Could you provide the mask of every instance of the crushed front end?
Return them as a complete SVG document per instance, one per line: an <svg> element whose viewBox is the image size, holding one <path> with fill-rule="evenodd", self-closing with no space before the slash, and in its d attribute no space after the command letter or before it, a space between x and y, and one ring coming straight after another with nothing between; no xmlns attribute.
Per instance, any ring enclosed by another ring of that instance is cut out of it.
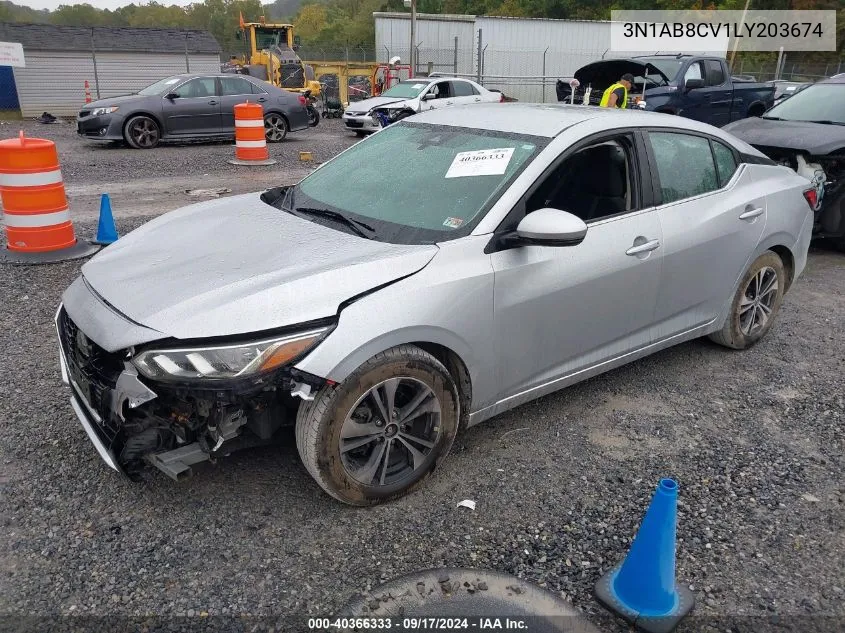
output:
<svg viewBox="0 0 845 633"><path fill-rule="evenodd" d="M169 375L161 368L162 379L156 380L144 375L153 371L137 361L151 346L108 351L92 340L71 318L62 305L56 316L56 327L59 340L62 378L71 388L71 405L102 459L112 468L137 481L151 464L176 480L191 474L191 466L240 449L269 442L279 428L293 423L301 398L309 399L324 380L294 370L291 363L281 363L272 369L233 377L192 380L184 365L172 370L176 375ZM195 364L208 373L213 371L192 348L203 352L211 347L186 348ZM164 347L148 353L166 366L171 349ZM244 346L228 345L224 349L240 349ZM185 349L172 348L183 354Z"/></svg>

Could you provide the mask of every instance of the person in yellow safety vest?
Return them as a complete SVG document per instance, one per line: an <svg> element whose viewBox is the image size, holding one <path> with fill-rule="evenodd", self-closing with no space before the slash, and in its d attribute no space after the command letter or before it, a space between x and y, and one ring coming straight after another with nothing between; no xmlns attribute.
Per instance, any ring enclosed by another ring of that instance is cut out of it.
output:
<svg viewBox="0 0 845 633"><path fill-rule="evenodd" d="M632 87L634 83L634 78L632 74L626 72L618 82L613 84L604 91L599 107L622 108L626 108L628 100L628 92Z"/></svg>

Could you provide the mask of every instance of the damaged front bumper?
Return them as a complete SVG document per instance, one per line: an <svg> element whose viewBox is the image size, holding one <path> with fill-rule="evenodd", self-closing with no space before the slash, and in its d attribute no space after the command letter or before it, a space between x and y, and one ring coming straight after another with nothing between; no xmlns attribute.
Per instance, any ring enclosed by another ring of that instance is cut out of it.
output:
<svg viewBox="0 0 845 633"><path fill-rule="evenodd" d="M62 379L70 387L72 408L101 458L111 468L135 480L148 465L153 465L176 481L191 474L191 466L243 448L268 442L279 427L291 419L300 399L308 399L323 380L286 367L267 375L207 385L192 385L153 383L141 377L131 362L131 350L107 351L88 338L69 316L64 306L60 306L55 319L59 348Z"/></svg>

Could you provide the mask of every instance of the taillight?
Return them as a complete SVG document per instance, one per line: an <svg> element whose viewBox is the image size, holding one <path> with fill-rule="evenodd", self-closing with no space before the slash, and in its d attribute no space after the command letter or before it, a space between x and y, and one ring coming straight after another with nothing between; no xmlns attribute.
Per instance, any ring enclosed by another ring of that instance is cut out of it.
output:
<svg viewBox="0 0 845 633"><path fill-rule="evenodd" d="M500 97L499 102L501 103L505 102L505 97L503 93L500 93Z"/></svg>
<svg viewBox="0 0 845 633"><path fill-rule="evenodd" d="M298 98L301 105L306 105L307 101L306 97L299 95Z"/></svg>
<svg viewBox="0 0 845 633"><path fill-rule="evenodd" d="M812 188L803 192L804 197L812 210L815 210L818 203L818 195L816 189Z"/></svg>

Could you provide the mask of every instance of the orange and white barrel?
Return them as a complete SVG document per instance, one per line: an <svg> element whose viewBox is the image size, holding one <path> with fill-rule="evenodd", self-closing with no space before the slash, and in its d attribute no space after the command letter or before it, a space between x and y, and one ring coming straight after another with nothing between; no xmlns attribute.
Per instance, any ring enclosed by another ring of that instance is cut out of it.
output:
<svg viewBox="0 0 845 633"><path fill-rule="evenodd" d="M264 161L270 158L265 136L263 113L263 109L261 105L249 102L234 105L235 131L235 157L241 161Z"/></svg>
<svg viewBox="0 0 845 633"><path fill-rule="evenodd" d="M71 219L55 143L49 140L36 138L26 138L21 130L19 137L0 141L0 198L2 202L7 251L21 257L4 257L3 260L28 261L56 261L91 253L87 245L78 245Z"/></svg>

